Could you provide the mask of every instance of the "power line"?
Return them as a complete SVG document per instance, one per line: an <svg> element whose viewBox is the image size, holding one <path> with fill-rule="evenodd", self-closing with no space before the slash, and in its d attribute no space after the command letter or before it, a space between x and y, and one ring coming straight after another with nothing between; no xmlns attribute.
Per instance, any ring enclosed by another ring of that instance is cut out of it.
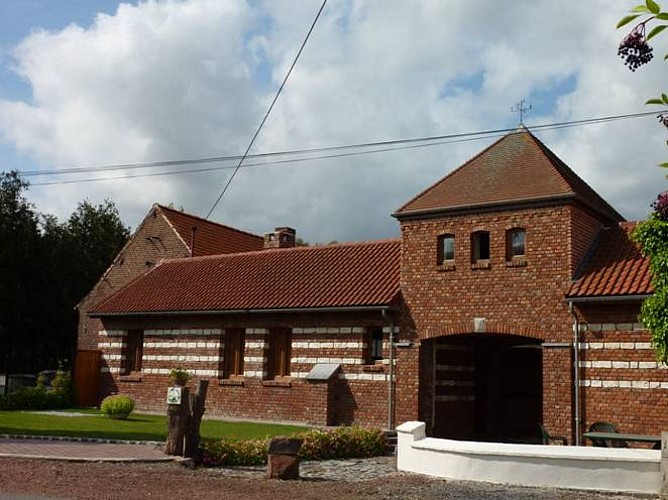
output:
<svg viewBox="0 0 668 500"><path fill-rule="evenodd" d="M381 146L394 146L335 154L313 156L247 164L242 168L304 162L322 159L329 159L435 146L447 144L492 138L517 130L515 127L509 128L473 132L371 142L337 146L263 153L245 156L249 158L264 158L280 156L321 153ZM114 165L103 167L89 167L85 169L63 169L51 171L27 171L19 172L22 176L35 175L57 175L68 173L90 172L123 169L153 168L159 166L166 166L218 162L239 159L241 156L227 156L174 161ZM31 186L45 186L138 178L194 173L199 173L237 168L233 166L217 166L205 168L135 174L119 176L64 180L36 183L32 183ZM645 112L636 114L618 115L537 125L530 130L550 130L610 122L625 119L630 119L656 115L656 112Z"/></svg>
<svg viewBox="0 0 668 500"><path fill-rule="evenodd" d="M304 49L328 0L323 0L321 5L298 52L284 78L279 88L256 131L233 172L214 203L204 218L208 219L211 214L215 209L225 194L231 183L235 177L254 143L273 108L296 64Z"/></svg>

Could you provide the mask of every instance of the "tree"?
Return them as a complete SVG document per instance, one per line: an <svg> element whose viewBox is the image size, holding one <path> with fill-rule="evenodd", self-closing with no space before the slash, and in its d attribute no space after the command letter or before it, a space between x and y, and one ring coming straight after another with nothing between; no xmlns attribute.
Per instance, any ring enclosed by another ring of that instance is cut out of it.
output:
<svg viewBox="0 0 668 500"><path fill-rule="evenodd" d="M633 240L639 244L643 255L649 258L654 293L642 302L639 319L648 330L659 361L668 363L668 192L663 191L652 205L653 210L647 220L638 224L632 236ZM618 53L626 60L625 64L633 71L652 60L654 50L646 43L668 27L663 21L668 21L668 13L662 12L659 4L652 0L646 0L645 4L634 7L629 14L619 21L617 29L639 19L640 20L620 44ZM668 106L668 94L662 93L660 97L649 99L645 104ZM664 126L668 127L668 115L660 114L659 119ZM650 23L654 26L647 34L646 30ZM662 163L661 166L668 167L668 163ZM668 53L663 60L668 59Z"/></svg>
<svg viewBox="0 0 668 500"><path fill-rule="evenodd" d="M0 292L0 372L33 372L47 368L55 368L61 359L71 359L76 344L77 318L74 307L94 285L127 240L130 232L122 223L115 205L109 199L96 207L86 200L79 204L66 223L60 223L54 216L38 214L24 196L29 184L14 171L0 174Z"/></svg>
<svg viewBox="0 0 668 500"><path fill-rule="evenodd" d="M68 251L71 257L69 262L80 271L73 270L73 275L77 280L75 292L78 301L84 297L94 285L110 264L129 237L129 229L123 225L116 207L111 200L105 199L103 203L95 207L87 200L81 201L66 223L66 233L69 240Z"/></svg>
<svg viewBox="0 0 668 500"><path fill-rule="evenodd" d="M4 365L6 370L22 365L26 360L28 354L24 348L29 342L37 327L30 309L33 302L33 291L39 287L39 278L34 265L36 249L39 241L38 218L31 206L22 195L29 184L22 180L16 171L0 174L0 255L0 343L3 353L0 366Z"/></svg>

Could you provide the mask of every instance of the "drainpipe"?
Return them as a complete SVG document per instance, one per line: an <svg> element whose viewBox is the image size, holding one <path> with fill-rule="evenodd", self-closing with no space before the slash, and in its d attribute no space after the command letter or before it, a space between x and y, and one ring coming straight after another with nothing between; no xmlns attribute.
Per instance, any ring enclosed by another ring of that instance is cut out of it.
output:
<svg viewBox="0 0 668 500"><path fill-rule="evenodd" d="M388 321L390 330L389 335L389 344L390 348L389 353L389 370L388 393L387 412L388 410L388 430L394 430L394 323L392 319L388 314L388 309L382 309L382 317Z"/></svg>
<svg viewBox="0 0 668 500"><path fill-rule="evenodd" d="M580 433L581 426L580 405L580 380L579 357L579 322L577 316L574 311L573 302L569 300L569 312L573 319L574 349L574 413L575 435L575 446L581 446Z"/></svg>

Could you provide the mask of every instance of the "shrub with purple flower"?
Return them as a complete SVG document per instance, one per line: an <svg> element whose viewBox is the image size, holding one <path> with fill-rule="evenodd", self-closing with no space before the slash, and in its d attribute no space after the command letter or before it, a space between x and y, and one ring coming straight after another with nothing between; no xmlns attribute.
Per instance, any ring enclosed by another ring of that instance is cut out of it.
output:
<svg viewBox="0 0 668 500"><path fill-rule="evenodd" d="M668 191L664 191L658 195L657 200L651 205L658 219L668 222Z"/></svg>

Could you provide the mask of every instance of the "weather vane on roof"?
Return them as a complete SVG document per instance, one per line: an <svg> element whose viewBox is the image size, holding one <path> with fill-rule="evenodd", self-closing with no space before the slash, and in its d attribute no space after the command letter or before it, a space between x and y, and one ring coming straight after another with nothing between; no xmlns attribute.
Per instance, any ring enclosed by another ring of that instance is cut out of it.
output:
<svg viewBox="0 0 668 500"><path fill-rule="evenodd" d="M525 101L526 100L522 99L512 107L511 108L511 112L518 113L519 119L519 124L524 126L523 121L523 117L524 113L529 111L533 108L529 104L528 108L523 106Z"/></svg>

